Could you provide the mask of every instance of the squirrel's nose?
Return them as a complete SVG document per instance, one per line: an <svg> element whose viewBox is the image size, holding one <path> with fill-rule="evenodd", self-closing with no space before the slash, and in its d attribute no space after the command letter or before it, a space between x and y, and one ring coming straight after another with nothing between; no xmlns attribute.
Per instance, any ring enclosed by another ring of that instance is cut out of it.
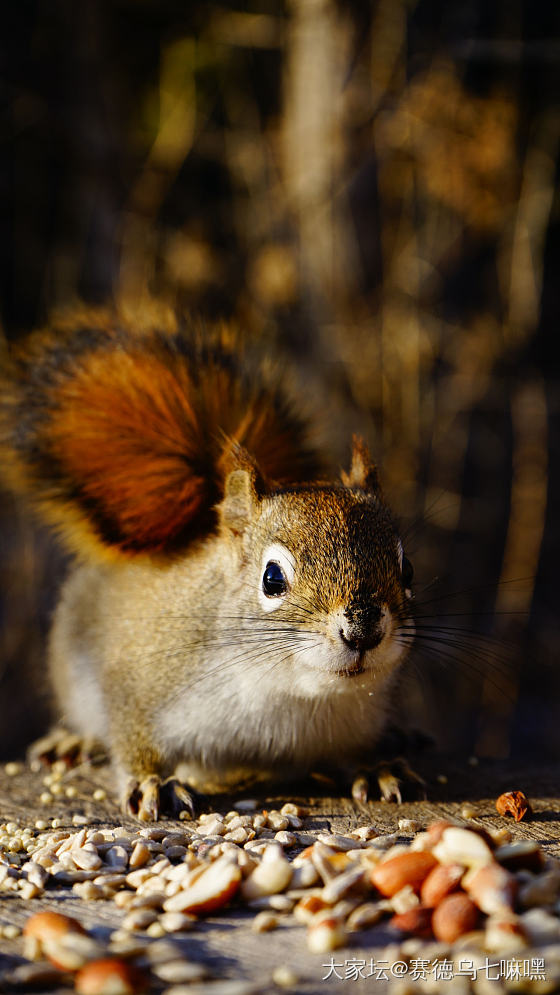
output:
<svg viewBox="0 0 560 995"><path fill-rule="evenodd" d="M344 621L339 630L340 637L344 644L351 650L362 653L379 645L384 635L382 623L383 611L379 606L369 606L365 608L347 608L344 613Z"/></svg>
<svg viewBox="0 0 560 995"><path fill-rule="evenodd" d="M351 650L361 653L374 648L381 642L383 635L379 630L372 632L366 636L346 631L341 627L339 634L344 644Z"/></svg>

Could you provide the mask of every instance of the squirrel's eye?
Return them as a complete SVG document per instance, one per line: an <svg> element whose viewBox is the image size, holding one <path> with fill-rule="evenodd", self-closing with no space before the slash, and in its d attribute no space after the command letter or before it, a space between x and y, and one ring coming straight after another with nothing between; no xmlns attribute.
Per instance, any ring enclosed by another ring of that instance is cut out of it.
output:
<svg viewBox="0 0 560 995"><path fill-rule="evenodd" d="M282 569L278 563L274 561L269 561L263 574L262 583L263 591L267 597L277 597L286 593L288 587L288 583L285 575Z"/></svg>
<svg viewBox="0 0 560 995"><path fill-rule="evenodd" d="M405 589L411 588L414 572L413 567L409 559L404 555L402 563L402 581Z"/></svg>

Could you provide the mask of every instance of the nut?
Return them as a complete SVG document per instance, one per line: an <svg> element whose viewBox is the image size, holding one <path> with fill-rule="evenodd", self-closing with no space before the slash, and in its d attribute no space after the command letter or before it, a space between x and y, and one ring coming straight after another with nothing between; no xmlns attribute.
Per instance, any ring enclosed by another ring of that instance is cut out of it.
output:
<svg viewBox="0 0 560 995"><path fill-rule="evenodd" d="M99 869L103 863L94 847L94 850L85 849L85 847L72 848L72 853L71 855L75 865L84 870L89 871Z"/></svg>
<svg viewBox="0 0 560 995"><path fill-rule="evenodd" d="M500 847L504 845L512 842L513 838L511 831L507 827L502 827L498 829L494 828L491 830L491 834L493 842L496 847Z"/></svg>
<svg viewBox="0 0 560 995"><path fill-rule="evenodd" d="M75 991L80 995L137 995L148 990L148 978L136 968L124 960L113 958L103 958L89 963L78 972L75 979Z"/></svg>
<svg viewBox="0 0 560 995"><path fill-rule="evenodd" d="M225 905L238 890L241 880L241 872L239 867L226 856L218 858L215 862L204 868L199 876L183 890L166 900L163 907L166 912L180 912L205 915Z"/></svg>
<svg viewBox="0 0 560 995"><path fill-rule="evenodd" d="M445 897L433 912L432 919L432 929L436 939L446 943L452 943L464 934L472 931L477 925L480 913L474 902L464 892L456 892Z"/></svg>
<svg viewBox="0 0 560 995"><path fill-rule="evenodd" d="M420 828L420 824L416 820L408 819L398 819L398 828L400 832L407 833L416 833Z"/></svg>
<svg viewBox="0 0 560 995"><path fill-rule="evenodd" d="M427 876L437 863L436 858L428 851L418 851L414 852L402 853L374 867L370 876L371 883L386 897L391 897L407 885L411 885L414 890L418 891Z"/></svg>
<svg viewBox="0 0 560 995"><path fill-rule="evenodd" d="M328 882L323 889L322 894L325 901L330 904L335 904L338 900L346 895L349 891L359 889L365 879L365 870L360 866L356 867L354 866L335 877Z"/></svg>
<svg viewBox="0 0 560 995"><path fill-rule="evenodd" d="M175 943L166 938L158 940L148 946L144 946L144 954L151 965L166 963L176 960L181 956L181 948Z"/></svg>
<svg viewBox="0 0 560 995"><path fill-rule="evenodd" d="M330 918L323 918L316 922L311 923L308 929L307 936L307 941L308 949L314 953L326 953L345 945L347 939L345 930L340 920L330 916Z"/></svg>
<svg viewBox="0 0 560 995"><path fill-rule="evenodd" d="M290 897L286 894L275 894L270 896L265 896L252 900L248 904L249 907L257 910L268 910L278 912L283 912L287 913L292 911L296 903L295 899Z"/></svg>
<svg viewBox="0 0 560 995"><path fill-rule="evenodd" d="M115 845L108 850L105 856L105 860L108 865L116 869L124 869L128 866L129 858L127 851L123 846ZM141 866L140 864L136 864L136 866Z"/></svg>
<svg viewBox="0 0 560 995"><path fill-rule="evenodd" d="M159 917L159 921L166 933L184 932L192 929L196 919L194 916L179 912L167 912Z"/></svg>
<svg viewBox="0 0 560 995"><path fill-rule="evenodd" d="M399 930L417 937L426 939L432 937L432 917L433 909L422 905L418 905L400 914L394 915L390 920L388 924Z"/></svg>
<svg viewBox="0 0 560 995"><path fill-rule="evenodd" d="M82 967L89 962L102 956L104 949L101 944L89 935L83 935L77 932L69 932L57 941L47 945L45 951L51 963L62 970L75 971Z"/></svg>
<svg viewBox="0 0 560 995"><path fill-rule="evenodd" d="M141 867L149 861L151 855L150 851L143 841L137 841L129 859L129 865L133 870Z"/></svg>
<svg viewBox="0 0 560 995"><path fill-rule="evenodd" d="M346 927L348 931L360 930L376 924L386 914L385 901L380 902L370 902L364 903L356 907L350 915L346 923Z"/></svg>
<svg viewBox="0 0 560 995"><path fill-rule="evenodd" d="M484 945L486 950L500 952L500 954L517 952L528 945L527 934L518 916L511 914L491 916L486 922Z"/></svg>
<svg viewBox="0 0 560 995"><path fill-rule="evenodd" d="M46 961L42 961L38 963L24 963L7 972L2 974L2 983L7 991L9 985L14 989L24 992L58 988L64 978L60 971Z"/></svg>
<svg viewBox="0 0 560 995"><path fill-rule="evenodd" d="M126 882L131 888L136 889L140 887L143 883L153 876L154 870L143 867L137 869L128 873L125 878Z"/></svg>
<svg viewBox="0 0 560 995"><path fill-rule="evenodd" d="M537 876L531 876L530 880L523 883L520 888L519 893L519 904L524 908L531 908L540 906L551 905L557 900L560 895L560 868L554 865L551 869Z"/></svg>
<svg viewBox="0 0 560 995"><path fill-rule="evenodd" d="M39 888L43 889L48 878L48 871L44 867L32 860L30 860L23 868L26 874L27 880Z"/></svg>
<svg viewBox="0 0 560 995"><path fill-rule="evenodd" d="M299 866L294 866L292 862L293 871L290 886L292 888L306 888L314 886L319 880L319 875L311 861L309 861Z"/></svg>
<svg viewBox="0 0 560 995"><path fill-rule="evenodd" d="M532 815L532 809L524 793L520 791L511 791L501 794L496 802L496 808L499 814L503 816L511 815L517 822L521 821L524 817Z"/></svg>
<svg viewBox="0 0 560 995"><path fill-rule="evenodd" d="M279 919L277 915L270 911L263 910L257 914L251 925L252 931L259 933L268 932L277 928L279 924Z"/></svg>
<svg viewBox="0 0 560 995"><path fill-rule="evenodd" d="M201 980L208 977L208 968L202 964L177 958L177 959L161 963L154 966L152 970L157 977L163 981L171 984L180 986Z"/></svg>
<svg viewBox="0 0 560 995"><path fill-rule="evenodd" d="M49 950L55 948L62 938L72 932L85 935L85 930L77 920L57 912L45 911L31 916L27 921L23 929L24 943L24 953L27 959L38 960L43 954L49 957Z"/></svg>
<svg viewBox="0 0 560 995"><path fill-rule="evenodd" d="M465 872L465 867L460 864L440 864L434 867L425 879L421 887L420 894L422 905L433 907L437 906L444 897L457 889Z"/></svg>
<svg viewBox="0 0 560 995"><path fill-rule="evenodd" d="M353 831L350 835L359 839L363 841L367 841L376 838L379 834L373 825L366 825L359 828Z"/></svg>
<svg viewBox="0 0 560 995"><path fill-rule="evenodd" d="M132 931L140 931L145 929L157 919L157 914L153 909L145 908L137 908L128 913L123 920L121 928Z"/></svg>
<svg viewBox="0 0 560 995"><path fill-rule="evenodd" d="M502 845L496 850L494 855L496 860L504 866L513 871L524 869L536 873L542 870L544 866L544 854L536 840L520 840Z"/></svg>
<svg viewBox="0 0 560 995"><path fill-rule="evenodd" d="M298 984L298 977L291 968L286 965L280 965L272 972L272 981L277 987L291 990L295 990Z"/></svg>
<svg viewBox="0 0 560 995"><path fill-rule="evenodd" d="M348 862L344 851L336 851L332 848L318 840L310 849L310 855L314 866L325 884L330 880L336 876L339 871L345 867ZM304 850L300 857L307 853Z"/></svg>
<svg viewBox="0 0 560 995"><path fill-rule="evenodd" d="M294 910L294 915L297 921L307 923L311 923L317 914L323 911L328 905L323 898L321 894L315 893L311 893L301 898Z"/></svg>
<svg viewBox="0 0 560 995"><path fill-rule="evenodd" d="M492 851L486 839L478 831L452 826L444 829L440 840L433 848L432 853L443 864L460 863L470 867L477 866L490 862L493 858Z"/></svg>
<svg viewBox="0 0 560 995"><path fill-rule="evenodd" d="M262 861L243 882L241 890L243 898L247 901L268 895L276 894L286 889L291 882L292 870L290 863L282 856L278 856L272 852L271 859L264 857Z"/></svg>
<svg viewBox="0 0 560 995"><path fill-rule="evenodd" d="M448 828L453 827L454 823L445 819L440 819L431 823L427 828L426 832L429 840L432 846L436 845L441 839L444 831Z"/></svg>
<svg viewBox="0 0 560 995"><path fill-rule="evenodd" d="M517 882L511 873L494 861L468 873L463 880L463 886L480 910L489 915L513 911L517 890Z"/></svg>
<svg viewBox="0 0 560 995"><path fill-rule="evenodd" d="M215 835L222 836L227 832L226 826L222 818L216 816L216 817L205 821L203 827L204 836L213 836Z"/></svg>
<svg viewBox="0 0 560 995"><path fill-rule="evenodd" d="M389 900L393 911L397 914L402 914L413 908L417 907L420 903L419 897L413 889L411 885L406 885Z"/></svg>
<svg viewBox="0 0 560 995"><path fill-rule="evenodd" d="M334 850L342 852L356 849L356 839L351 837L338 834L324 833L320 833L317 840Z"/></svg>
<svg viewBox="0 0 560 995"><path fill-rule="evenodd" d="M558 918L545 909L539 908L532 908L520 916L520 921L529 941L532 946L540 946L558 943L560 929Z"/></svg>

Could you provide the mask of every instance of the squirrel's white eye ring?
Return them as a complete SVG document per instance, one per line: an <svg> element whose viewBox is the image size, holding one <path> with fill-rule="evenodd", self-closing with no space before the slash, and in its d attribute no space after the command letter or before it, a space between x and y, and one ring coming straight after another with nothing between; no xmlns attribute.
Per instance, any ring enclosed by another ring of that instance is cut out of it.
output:
<svg viewBox="0 0 560 995"><path fill-rule="evenodd" d="M267 563L262 579L262 586L264 594L269 598L282 596L288 591L288 581L282 568L278 562L272 560Z"/></svg>

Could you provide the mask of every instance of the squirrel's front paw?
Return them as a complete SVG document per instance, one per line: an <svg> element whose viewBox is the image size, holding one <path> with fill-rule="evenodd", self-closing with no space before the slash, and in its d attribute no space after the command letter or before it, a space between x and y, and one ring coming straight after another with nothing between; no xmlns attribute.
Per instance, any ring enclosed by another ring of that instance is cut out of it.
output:
<svg viewBox="0 0 560 995"><path fill-rule="evenodd" d="M193 794L175 777L167 778L164 782L155 774L145 778L140 782L132 777L127 784L123 798L123 807L126 813L134 816L143 821L157 821L163 814L177 819L181 812L187 812L191 818L195 818L195 805Z"/></svg>
<svg viewBox="0 0 560 995"><path fill-rule="evenodd" d="M354 777L351 790L352 798L357 804L365 804L370 796L370 786L373 780L377 781L378 788L383 801L401 804L403 800L403 792L406 797L426 799L426 782L409 765L406 759L400 757L390 761L384 761L379 763L372 772L365 773L361 772Z"/></svg>
<svg viewBox="0 0 560 995"><path fill-rule="evenodd" d="M28 749L28 759L30 763L39 762L45 766L49 767L61 760L69 768L85 762L96 764L107 760L107 753L102 744L97 740L74 733L61 726L56 726L49 733L32 743Z"/></svg>

